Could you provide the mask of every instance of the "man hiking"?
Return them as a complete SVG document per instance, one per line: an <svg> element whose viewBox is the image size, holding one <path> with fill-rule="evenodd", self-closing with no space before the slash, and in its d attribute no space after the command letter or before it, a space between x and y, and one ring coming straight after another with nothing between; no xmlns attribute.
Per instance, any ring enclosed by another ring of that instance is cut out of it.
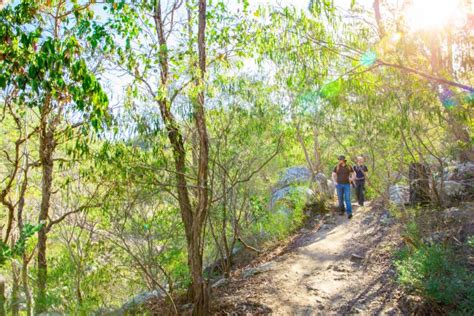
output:
<svg viewBox="0 0 474 316"><path fill-rule="evenodd" d="M332 175L333 180L336 185L337 195L338 195L339 209L341 214L344 214L344 200L346 206L345 210L349 219L352 218L351 194L351 190L350 185L352 183L354 171L352 167L348 165L344 155L338 156L338 164L334 169Z"/></svg>
<svg viewBox="0 0 474 316"><path fill-rule="evenodd" d="M362 156L358 156L357 159L357 164L352 168L355 172L355 191L359 206L363 206L364 205L365 197L365 185L366 179L368 182L368 169L366 165L364 165L364 159Z"/></svg>

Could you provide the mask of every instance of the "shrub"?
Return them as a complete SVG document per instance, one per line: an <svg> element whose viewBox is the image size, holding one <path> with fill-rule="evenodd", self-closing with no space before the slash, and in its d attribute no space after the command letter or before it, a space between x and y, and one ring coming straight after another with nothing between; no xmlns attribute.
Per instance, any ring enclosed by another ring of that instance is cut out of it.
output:
<svg viewBox="0 0 474 316"><path fill-rule="evenodd" d="M463 266L456 261L453 250L447 246L435 244L436 245L423 245L415 249L403 248L397 255L398 259L394 262L398 273L398 280L403 286L434 303L447 307L455 313L467 314L474 315L474 304L471 299L474 297L474 279Z"/></svg>

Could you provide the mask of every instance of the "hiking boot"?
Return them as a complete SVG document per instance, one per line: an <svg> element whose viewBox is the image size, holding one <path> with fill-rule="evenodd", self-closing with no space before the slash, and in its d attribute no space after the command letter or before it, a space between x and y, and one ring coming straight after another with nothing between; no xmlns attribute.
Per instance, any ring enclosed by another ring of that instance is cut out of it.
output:
<svg viewBox="0 0 474 316"><path fill-rule="evenodd" d="M348 217L348 219L351 219L352 218L352 214L349 214Z"/></svg>
<svg viewBox="0 0 474 316"><path fill-rule="evenodd" d="M338 214L339 212L339 215L343 216L345 214L345 210L339 210Z"/></svg>

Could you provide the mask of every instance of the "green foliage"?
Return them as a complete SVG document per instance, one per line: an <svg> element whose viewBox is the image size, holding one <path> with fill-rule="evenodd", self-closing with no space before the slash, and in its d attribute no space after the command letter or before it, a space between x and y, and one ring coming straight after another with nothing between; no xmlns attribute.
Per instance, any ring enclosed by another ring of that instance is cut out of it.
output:
<svg viewBox="0 0 474 316"><path fill-rule="evenodd" d="M437 304L447 307L453 308L453 310L462 314L472 314L474 311L474 306L472 300L474 293L474 280L471 274L461 265L456 260L453 250L443 245L434 244L429 246L425 245L413 250L406 247L398 253L398 259L394 262L398 272L398 281L409 290L414 292Z"/></svg>
<svg viewBox="0 0 474 316"><path fill-rule="evenodd" d="M102 128L108 117L108 97L93 73L89 68L84 57L85 49L81 36L85 36L87 40L97 41L108 36L106 32L99 32L89 37L84 30L78 31L77 25L66 23L62 34L55 33L51 35L41 15L37 13L40 2L27 0L16 6L10 6L0 12L0 53L2 57L0 64L0 88L4 89L11 86L15 86L15 101L21 104L27 104L30 108L61 107L65 104L71 107L68 111L78 111L83 113L85 121L96 131ZM81 23L90 20L89 16L84 14L78 9L76 19ZM97 24L95 29L101 28Z"/></svg>
<svg viewBox="0 0 474 316"><path fill-rule="evenodd" d="M20 233L19 239L15 243L13 247L11 248L6 244L2 241L0 241L0 266L4 265L9 259L23 255L25 251L27 241L35 234L40 230L41 230L44 224L39 224L35 225L27 223L25 223L23 229Z"/></svg>
<svg viewBox="0 0 474 316"><path fill-rule="evenodd" d="M308 198L306 195L306 191L305 187L295 187L287 197L277 202L272 210L266 210L265 214L257 221L254 229L256 234L264 237L262 241L278 241L288 236L303 224L306 218L305 211L305 207L308 202Z"/></svg>
<svg viewBox="0 0 474 316"><path fill-rule="evenodd" d="M468 239L467 244L469 247L474 248L474 236L469 236Z"/></svg>

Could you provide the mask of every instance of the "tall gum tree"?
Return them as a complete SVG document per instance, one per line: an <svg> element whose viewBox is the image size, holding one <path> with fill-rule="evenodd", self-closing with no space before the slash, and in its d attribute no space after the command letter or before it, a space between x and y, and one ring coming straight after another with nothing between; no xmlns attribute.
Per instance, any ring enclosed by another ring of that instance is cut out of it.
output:
<svg viewBox="0 0 474 316"><path fill-rule="evenodd" d="M115 15L117 30L124 38L124 45L118 52L118 68L132 78L131 89L137 100L155 107L160 114L159 130L166 135L171 146L174 165L172 184L176 191L175 197L179 206L187 243L188 265L191 278L190 292L194 303L194 314L201 315L206 314L208 309L208 287L202 273L203 268L204 232L209 206L209 140L207 129L205 102L209 84L208 77L217 75L209 72L210 65L228 67L233 57L242 56L249 35L246 31L246 24L240 13L231 13L224 2L219 1L210 6L204 1L190 1L178 0L162 1L153 0L149 1L132 1L124 5L121 13ZM189 131L188 121L192 123L191 140L186 137ZM187 156L192 155L192 164L188 162ZM244 1L244 8L248 4Z"/></svg>

